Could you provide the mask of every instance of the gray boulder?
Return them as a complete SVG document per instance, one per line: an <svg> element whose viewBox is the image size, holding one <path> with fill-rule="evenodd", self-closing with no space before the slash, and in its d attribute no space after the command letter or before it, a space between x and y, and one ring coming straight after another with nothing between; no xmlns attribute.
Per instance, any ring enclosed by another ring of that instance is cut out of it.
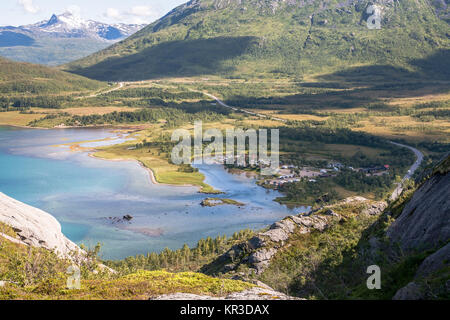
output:
<svg viewBox="0 0 450 320"><path fill-rule="evenodd" d="M188 301L201 300L233 300L237 301L254 300L302 300L297 298L291 297L279 292L277 292L272 289L266 288L256 287L240 292L233 293L222 297L216 297L200 295L189 294L181 293L169 294L156 297L151 300L184 300Z"/></svg>

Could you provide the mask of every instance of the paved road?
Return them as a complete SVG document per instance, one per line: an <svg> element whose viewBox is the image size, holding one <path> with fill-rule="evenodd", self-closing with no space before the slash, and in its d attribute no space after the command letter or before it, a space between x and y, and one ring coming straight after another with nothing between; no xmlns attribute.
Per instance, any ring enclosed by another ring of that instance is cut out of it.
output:
<svg viewBox="0 0 450 320"><path fill-rule="evenodd" d="M390 143L400 147L406 148L412 151L413 151L417 158L415 162L412 166L408 171L408 172L403 179L401 183L399 183L397 187L393 193L391 197L391 200L396 200L401 194L403 190L403 184L407 179L411 179L414 174L420 166L423 161L424 157L423 153L417 149L410 146L390 141Z"/></svg>

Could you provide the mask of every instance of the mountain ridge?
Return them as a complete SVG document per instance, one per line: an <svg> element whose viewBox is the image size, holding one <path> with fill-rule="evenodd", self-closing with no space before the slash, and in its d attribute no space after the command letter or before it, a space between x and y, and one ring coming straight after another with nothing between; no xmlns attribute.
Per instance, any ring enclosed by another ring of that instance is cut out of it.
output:
<svg viewBox="0 0 450 320"><path fill-rule="evenodd" d="M90 56L63 66L66 70L96 79L107 80L142 80L170 76L221 75L227 77L249 77L282 74L290 76L314 72L335 71L352 65L371 64L389 64L410 67L409 61L426 57L441 49L450 49L450 37L448 33L448 24L437 17L435 8L426 1L403 0L399 1L383 0L372 2L364 0L350 0L345 2L316 0L307 2L300 0L279 1L245 0L193 0L174 9L165 16L123 41ZM370 30L367 25L368 18L367 9L374 2L381 8L381 30Z"/></svg>
<svg viewBox="0 0 450 320"><path fill-rule="evenodd" d="M111 41L123 39L145 27L145 24L126 24L122 23L116 24L109 24L91 20L85 20L78 16L70 12L67 11L59 15L53 14L49 20L45 20L32 24L16 27L21 30L27 30L33 32L42 32L60 34L61 37L71 37L84 36L106 41ZM111 34L107 35L109 31Z"/></svg>
<svg viewBox="0 0 450 320"><path fill-rule="evenodd" d="M0 55L18 61L54 65L66 63L74 59L78 59L105 48L114 43L126 38L144 27L146 25L120 23L116 24L108 24L91 20L85 20L80 17L69 12L65 12L59 15L53 14L50 19L37 22L37 23L15 27L11 26L0 27Z"/></svg>
<svg viewBox="0 0 450 320"><path fill-rule="evenodd" d="M57 69L45 66L22 62L17 62L1 57L0 58L0 90L2 100L10 95L16 96L25 94L28 95L55 93L64 94L76 92L82 92L96 90L106 87L106 84L79 76L61 71Z"/></svg>

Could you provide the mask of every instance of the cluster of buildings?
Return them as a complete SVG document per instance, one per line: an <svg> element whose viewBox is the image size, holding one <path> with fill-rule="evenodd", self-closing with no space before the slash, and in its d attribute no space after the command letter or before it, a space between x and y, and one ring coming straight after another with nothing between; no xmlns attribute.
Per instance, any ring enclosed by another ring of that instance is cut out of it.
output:
<svg viewBox="0 0 450 320"><path fill-rule="evenodd" d="M327 168L320 169L316 168L301 168L291 165L284 165L280 168L278 177L266 180L264 184L279 187L288 183L293 183L300 182L304 179L308 179L309 182L314 183L318 181L316 179L333 177L337 175L337 173L344 169L348 169L357 172L363 172L370 176L374 176L388 174L390 169L389 165L380 166L365 168L360 168L356 169L352 167L344 165L338 162L332 162L328 164Z"/></svg>

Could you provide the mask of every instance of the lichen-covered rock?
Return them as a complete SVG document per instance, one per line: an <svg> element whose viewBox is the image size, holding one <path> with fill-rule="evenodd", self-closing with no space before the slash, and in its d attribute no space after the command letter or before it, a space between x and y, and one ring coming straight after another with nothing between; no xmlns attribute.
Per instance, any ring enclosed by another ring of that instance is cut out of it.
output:
<svg viewBox="0 0 450 320"><path fill-rule="evenodd" d="M324 215L328 216L339 217L341 216L334 211L335 210L330 209L326 211L325 210Z"/></svg>
<svg viewBox="0 0 450 320"><path fill-rule="evenodd" d="M260 274L264 272L269 266L271 261L278 251L284 247L293 234L308 234L314 231L324 232L333 221L341 221L346 218L340 215L338 210L339 206L358 203L368 203L368 210L373 213L384 210L387 204L385 202L372 205L372 202L362 197L351 197L337 204L313 210L307 213L288 217L280 221L275 223L266 231L258 234L246 242L240 244L233 247L226 253L217 259L210 265L206 266L202 271L208 273L210 269L213 274L219 270L226 273L237 269L239 265L245 265Z"/></svg>
<svg viewBox="0 0 450 320"><path fill-rule="evenodd" d="M262 273L265 269L270 263L270 261L277 252L278 251L274 248L271 248L267 249L263 249L255 252L250 255L248 261L252 266L256 269L257 273Z"/></svg>
<svg viewBox="0 0 450 320"><path fill-rule="evenodd" d="M266 237L271 241L276 243L278 242L285 241L289 239L289 235L290 233L285 230L281 228L277 228L275 229L271 229L266 232L262 233L261 236Z"/></svg>
<svg viewBox="0 0 450 320"><path fill-rule="evenodd" d="M284 230L289 233L293 233L295 230L295 225L291 220L287 219L286 219L279 222L276 222L272 227L273 229L277 229L280 228Z"/></svg>
<svg viewBox="0 0 450 320"><path fill-rule="evenodd" d="M342 204L348 204L356 202L366 202L369 200L363 197L357 196L353 196L355 197L349 197L340 202Z"/></svg>
<svg viewBox="0 0 450 320"><path fill-rule="evenodd" d="M321 231L325 230L328 224L328 220L324 217L322 217L317 215L315 216L294 216L290 218L295 222L295 223L301 227L305 227L307 228L307 232L308 234L311 230L309 229L313 229Z"/></svg>
<svg viewBox="0 0 450 320"><path fill-rule="evenodd" d="M155 298L152 300L184 300L188 301L199 300L257 300L300 300L300 299L288 296L282 293L266 288L256 287L245 291L233 293L223 297L219 297L205 296L190 294L179 293L164 295Z"/></svg>
<svg viewBox="0 0 450 320"><path fill-rule="evenodd" d="M248 241L248 244L249 248L255 250L263 247L266 245L266 241L261 237L260 236L256 236L252 238Z"/></svg>
<svg viewBox="0 0 450 320"><path fill-rule="evenodd" d="M261 234L261 236L268 237L270 241L276 242L285 241L289 238L290 234L291 234L295 231L296 227L295 223L291 220L290 219L286 219L275 223L271 226L269 231L266 232Z"/></svg>
<svg viewBox="0 0 450 320"><path fill-rule="evenodd" d="M384 211L388 206L387 202L381 201L383 202L379 202L369 205L368 208L363 211L362 214L370 215L374 216L379 215L384 212Z"/></svg>

